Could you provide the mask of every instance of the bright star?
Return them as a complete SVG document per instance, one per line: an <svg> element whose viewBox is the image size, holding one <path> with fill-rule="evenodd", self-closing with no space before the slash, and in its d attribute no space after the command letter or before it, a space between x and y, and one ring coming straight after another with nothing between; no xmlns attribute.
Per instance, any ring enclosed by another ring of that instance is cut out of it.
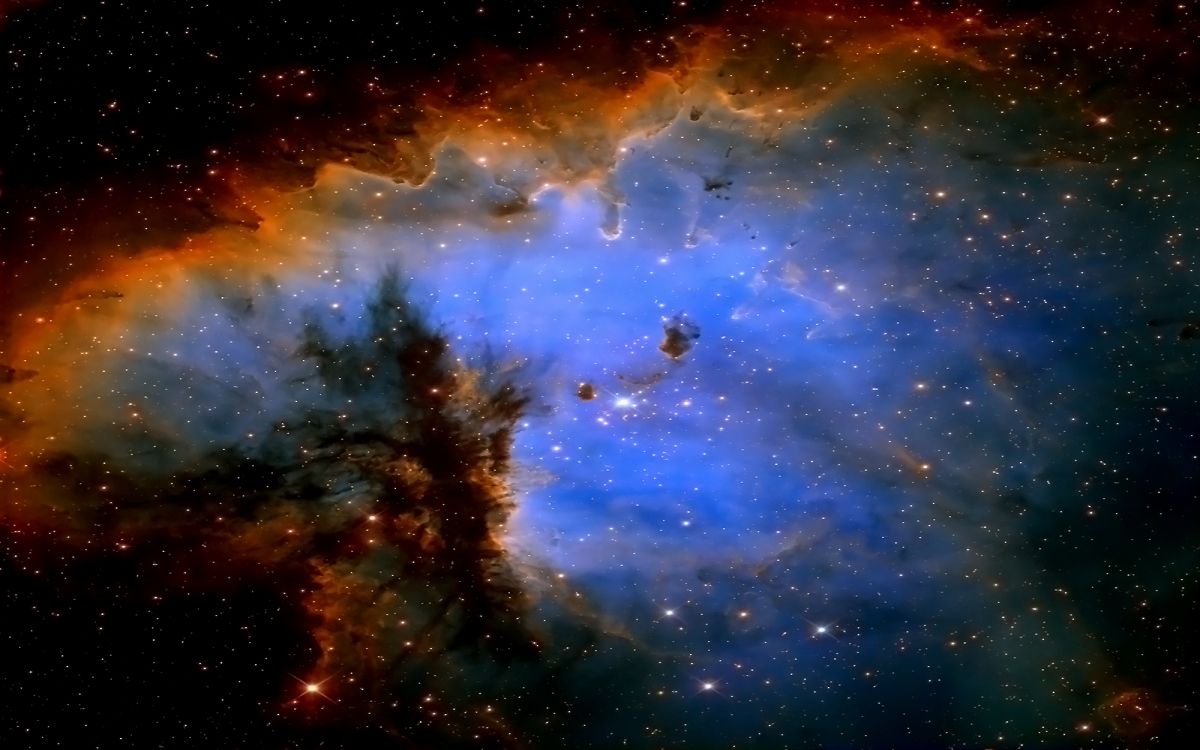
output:
<svg viewBox="0 0 1200 750"><path fill-rule="evenodd" d="M295 675L290 675L295 679L303 686L301 694L294 700L298 701L301 697L308 696L318 696L332 703L336 702L328 695L323 691L322 687L333 678L331 676L317 682L304 681Z"/></svg>

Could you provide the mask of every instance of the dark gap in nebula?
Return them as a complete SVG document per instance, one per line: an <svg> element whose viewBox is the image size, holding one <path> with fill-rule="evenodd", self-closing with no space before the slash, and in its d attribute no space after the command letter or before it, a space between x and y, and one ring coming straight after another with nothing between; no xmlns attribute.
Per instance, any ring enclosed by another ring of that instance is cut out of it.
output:
<svg viewBox="0 0 1200 750"><path fill-rule="evenodd" d="M138 658L150 659L145 669L195 671L195 664L175 663L188 653L187 644L166 644L142 654L136 642L169 632L190 618L214 618L213 628L266 628L272 651L256 654L264 677L250 685L187 683L162 695L133 694L143 711L159 710L178 721L201 716L229 700L243 711L226 729L234 733L269 716L268 698L304 685L275 684L280 673L298 674L316 664L325 674L361 679L365 693L339 695L339 710L364 717L375 714L373 684L403 670L413 658L418 672L398 688L415 699L440 655L464 652L483 662L539 659L535 635L522 620L525 595L511 572L498 536L512 507L509 472L513 431L529 399L520 385L499 374L472 370L455 360L447 341L408 300L395 272L384 274L360 324L344 338L327 331L317 315L306 324L296 357L314 363L313 377L333 402L345 400L345 412L299 406L256 453L236 447L215 448L199 461L204 468L145 475L121 467L123 458L95 445L91 454L51 453L32 469L47 508L70 513L71 534L61 541L30 523L31 533L43 534L38 572L8 570L18 601L38 601L45 587L62 586L57 596L82 598L69 606L37 603L27 621L11 621L10 638L30 623L59 615L79 627L107 604L124 618L111 623L115 640L108 648L119 684L138 683ZM413 638L432 655L412 657L385 625L376 635L374 605L402 590L418 601L427 592L423 633ZM380 662L361 659L358 630L386 639ZM161 591L164 604L148 613L121 600L144 595L146 589ZM342 581L375 587L368 602L342 601ZM145 436L156 461L167 462L174 448L164 436ZM243 660L250 646L231 636L225 661ZM78 695L88 709L110 714L102 703L127 699ZM218 658L199 653L197 663Z"/></svg>

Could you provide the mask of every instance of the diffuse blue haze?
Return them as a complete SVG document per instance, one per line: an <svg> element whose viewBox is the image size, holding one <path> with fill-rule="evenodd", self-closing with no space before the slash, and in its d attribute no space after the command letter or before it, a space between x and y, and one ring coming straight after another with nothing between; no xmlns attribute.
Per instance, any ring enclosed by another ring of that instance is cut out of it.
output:
<svg viewBox="0 0 1200 750"><path fill-rule="evenodd" d="M1083 154L1102 140L1078 115L1034 103L1003 107L964 72L953 105L914 78L887 90L864 86L809 117L746 115L709 104L698 119L682 113L660 132L626 138L608 182L537 189L501 233L471 219L470 196L486 207L505 178L446 144L432 180L395 198L445 218L414 236L402 225L337 244L347 262L397 263L464 355L522 362L540 406L524 420L517 444L520 496L509 542L530 573L567 598L580 593L600 615L597 626L630 638L655 662L639 680L622 683L617 656L603 681L613 737L640 714L647 726L676 727L678 741L731 741L750 733L845 743L900 737L930 743L950 732L985 743L1000 735L1061 737L1123 683L1081 596L1107 576L1104 562L1083 573L1053 567L1081 549L1051 534L1096 523L1095 539L1112 542L1112 483L1131 456L1122 416L1175 403L1184 386L1170 373L1195 355L1146 325L1191 309L1193 290L1173 280L1170 258L1144 249L1171 232L1174 218L1154 214L1113 182L1136 177L1147 183L1170 165L1119 143L1089 162L1041 133L1073 133ZM674 359L660 350L665 328L681 316L700 330L693 349ZM877 726L842 727L836 716L867 714L880 702L890 708ZM1121 378L1135 364L1159 380L1153 393ZM541 605L547 618L568 617L551 595ZM394 189L364 176L360 193Z"/></svg>
<svg viewBox="0 0 1200 750"><path fill-rule="evenodd" d="M1104 137L1078 114L1031 102L1012 106L989 94L972 71L947 69L954 102L927 69L893 84L854 86L805 116L686 107L662 130L625 137L606 180L530 186L528 174L498 172L451 141L436 152L437 172L418 188L340 170L313 188L306 207L327 232L311 241L320 276L286 268L254 284L194 278L192 299L170 301L175 322L137 335L179 342L173 363L192 385L156 402L156 418L176 431L173 457L133 458L174 469L215 446L236 445L249 456L269 451L269 428L308 408L345 409L355 420L390 411L401 394L367 391L349 406L304 378L312 364L294 357L305 320L337 339L359 336L381 272L397 268L412 298L467 362L514 369L534 396L516 439L517 507L506 541L536 600L538 626L551 634L573 627L603 632L557 680L568 704L581 706L578 745L728 743L755 734L764 743L943 743L951 734L974 746L1004 735L1058 741L1110 694L1139 680L1114 665L1112 625L1086 601L1117 565L1133 564L1118 546L1129 497L1118 492L1137 459L1133 439L1182 440L1188 420L1172 421L1195 357L1171 328L1195 313L1194 291L1173 275L1172 258L1151 250L1181 219L1153 212L1128 181L1152 189L1184 142L1167 140L1156 155ZM537 679L518 671L470 678L501 696ZM156 363L134 362L122 396L145 399ZM662 349L671 326L699 333L677 357ZM1089 543L1113 558L1080 570L1067 563ZM1126 432L1155 409L1161 418L1154 436ZM1163 493L1195 477L1191 468L1150 490ZM889 711L872 725L838 718L872 715L881 704Z"/></svg>

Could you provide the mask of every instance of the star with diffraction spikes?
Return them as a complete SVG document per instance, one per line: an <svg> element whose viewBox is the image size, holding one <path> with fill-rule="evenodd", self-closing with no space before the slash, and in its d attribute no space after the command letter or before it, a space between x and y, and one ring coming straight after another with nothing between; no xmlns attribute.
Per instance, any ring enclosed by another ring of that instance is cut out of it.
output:
<svg viewBox="0 0 1200 750"><path fill-rule="evenodd" d="M324 686L335 676L331 675L318 681L305 680L293 674L289 675L298 682L302 687L301 692L292 699L291 704L295 706L298 702L307 697L319 697L327 701L332 704L338 703L324 691Z"/></svg>

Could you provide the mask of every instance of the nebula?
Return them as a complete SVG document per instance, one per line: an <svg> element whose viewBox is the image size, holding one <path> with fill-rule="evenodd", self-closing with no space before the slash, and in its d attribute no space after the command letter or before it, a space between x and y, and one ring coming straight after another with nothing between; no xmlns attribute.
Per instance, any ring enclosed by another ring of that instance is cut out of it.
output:
<svg viewBox="0 0 1200 750"><path fill-rule="evenodd" d="M762 8L677 3L524 16L523 6L443 10L464 32L455 44L384 38L384 20L416 29L439 21L378 8L321 25L303 10L249 46L208 11L146 10L145 28L181 35L179 51L215 66L192 82L211 102L181 104L135 73L113 72L95 122L56 142L58 101L28 69L66 29L116 23L102 3L22 3L5 12L0 32L15 53L13 93L29 126L5 169L3 325L0 329L0 572L13 618L0 627L15 665L2 694L14 710L0 725L6 747L46 747L67 737L48 705L94 730L97 746L362 747L1176 747L1193 728L1196 529L1195 270L1195 84L1188 5L1107 17L1083 4L1036 9L807 4ZM134 61L161 47L113 42ZM310 36L326 63L289 47ZM211 114L211 128L182 119L186 107ZM68 42L67 61L90 54ZM1085 10L1095 29L1071 25Z"/></svg>

